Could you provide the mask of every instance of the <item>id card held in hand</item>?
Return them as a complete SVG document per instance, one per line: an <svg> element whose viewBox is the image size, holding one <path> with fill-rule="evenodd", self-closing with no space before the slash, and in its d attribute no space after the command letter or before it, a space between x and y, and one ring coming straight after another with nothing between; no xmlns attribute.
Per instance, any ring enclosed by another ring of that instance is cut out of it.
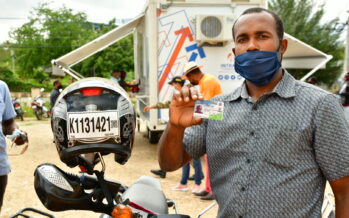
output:
<svg viewBox="0 0 349 218"><path fill-rule="evenodd" d="M197 100L194 107L194 117L210 119L211 120L221 120L223 119L224 103L222 102L216 102L205 100Z"/></svg>

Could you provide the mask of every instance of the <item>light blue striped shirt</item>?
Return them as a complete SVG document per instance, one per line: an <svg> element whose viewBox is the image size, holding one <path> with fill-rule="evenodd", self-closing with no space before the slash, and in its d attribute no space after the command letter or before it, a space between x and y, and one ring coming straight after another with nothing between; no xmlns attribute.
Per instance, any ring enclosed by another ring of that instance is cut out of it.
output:
<svg viewBox="0 0 349 218"><path fill-rule="evenodd" d="M7 155L6 150L6 142L2 129L2 123L3 121L8 120L16 116L11 100L10 93L8 87L6 83L0 80L0 126L1 124L0 133L0 176L5 175L7 175L10 171L10 166Z"/></svg>

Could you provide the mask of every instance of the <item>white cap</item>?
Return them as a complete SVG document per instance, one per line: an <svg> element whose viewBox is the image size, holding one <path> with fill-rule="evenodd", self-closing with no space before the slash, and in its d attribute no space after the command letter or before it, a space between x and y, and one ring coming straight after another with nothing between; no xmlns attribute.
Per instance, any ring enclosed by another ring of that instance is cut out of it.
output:
<svg viewBox="0 0 349 218"><path fill-rule="evenodd" d="M204 66L199 66L196 62L192 61L191 62L187 62L184 67L184 76L185 76L192 71L199 68L201 68Z"/></svg>

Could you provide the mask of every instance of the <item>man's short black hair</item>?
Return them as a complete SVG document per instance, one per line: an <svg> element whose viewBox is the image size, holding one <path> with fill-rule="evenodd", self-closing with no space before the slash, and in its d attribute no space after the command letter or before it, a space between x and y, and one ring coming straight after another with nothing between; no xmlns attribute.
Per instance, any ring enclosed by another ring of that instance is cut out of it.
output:
<svg viewBox="0 0 349 218"><path fill-rule="evenodd" d="M253 7L255 8L250 8L244 11L240 16L240 17L247 14L257 13L266 12L272 15L275 21L276 27L276 31L280 42L281 41L282 41L284 34L284 28L283 23L279 16L275 13L274 12L267 9L262 8L258 7ZM234 28L235 30L235 25L237 22L239 18L234 22L234 24L232 30L233 38L235 42L235 35Z"/></svg>
<svg viewBox="0 0 349 218"><path fill-rule="evenodd" d="M53 83L53 86L55 86L59 83L61 82L59 80L55 80Z"/></svg>

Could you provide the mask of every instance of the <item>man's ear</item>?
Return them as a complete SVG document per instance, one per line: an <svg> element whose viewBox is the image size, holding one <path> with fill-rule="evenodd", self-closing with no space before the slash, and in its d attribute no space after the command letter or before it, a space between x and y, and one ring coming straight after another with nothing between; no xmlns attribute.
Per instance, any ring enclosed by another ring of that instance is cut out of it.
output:
<svg viewBox="0 0 349 218"><path fill-rule="evenodd" d="M288 44L288 40L286 39L284 39L281 41L280 50L281 55L282 55L286 52Z"/></svg>
<svg viewBox="0 0 349 218"><path fill-rule="evenodd" d="M235 46L233 49L232 47L232 51L234 55L235 57L236 55L235 50Z"/></svg>

